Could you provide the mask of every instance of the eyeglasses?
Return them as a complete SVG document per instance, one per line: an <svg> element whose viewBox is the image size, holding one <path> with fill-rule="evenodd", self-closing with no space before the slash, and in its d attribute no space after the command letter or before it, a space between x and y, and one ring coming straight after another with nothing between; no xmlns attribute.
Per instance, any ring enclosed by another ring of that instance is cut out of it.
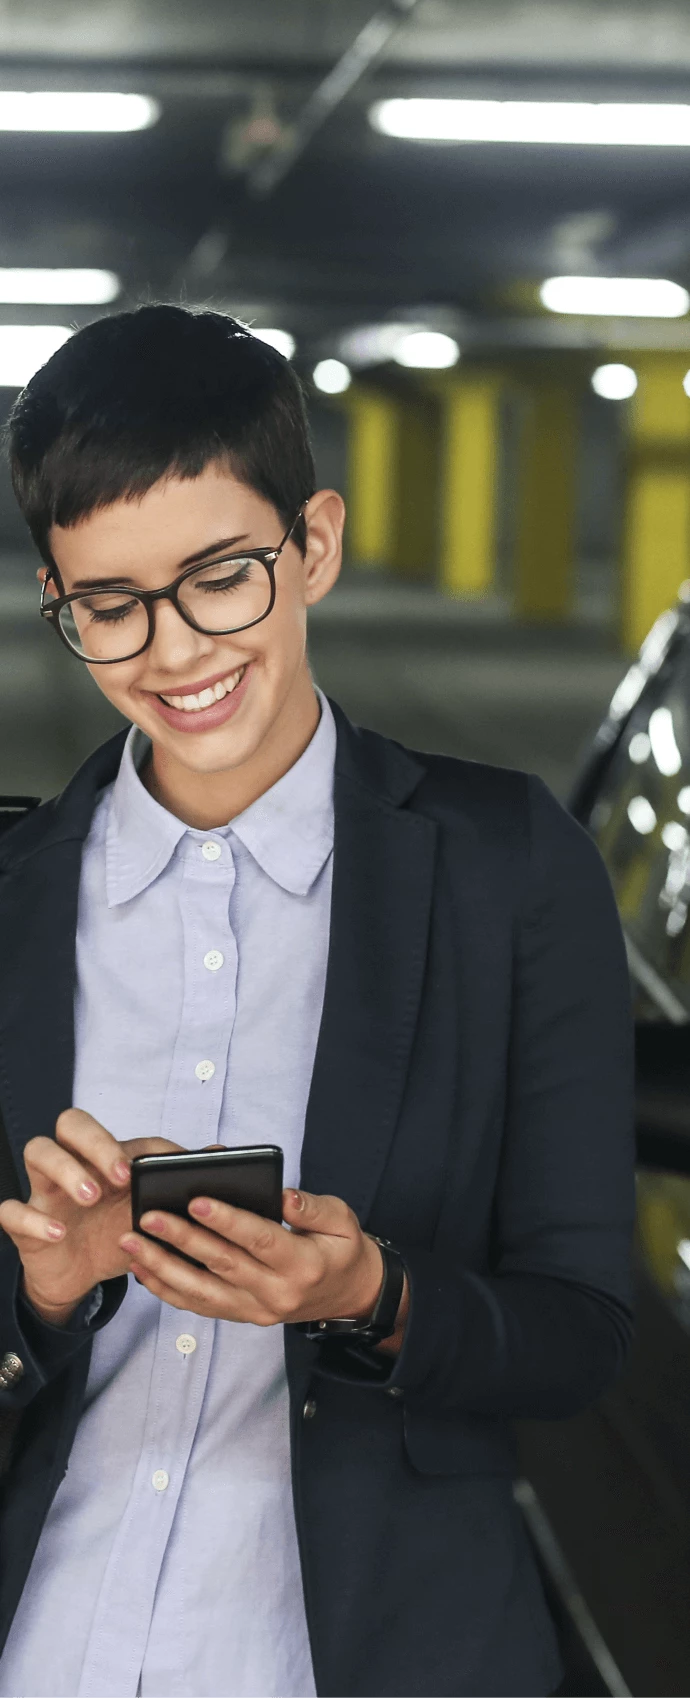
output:
<svg viewBox="0 0 690 1698"><path fill-rule="evenodd" d="M71 653L90 664L112 664L137 657L152 643L155 631L155 602L168 599L188 626L204 634L217 635L235 633L262 622L272 611L276 598L275 565L303 513L304 503L277 547L253 549L213 559L186 569L171 585L151 592L113 583L63 595L51 595L49 586L57 581L49 570L41 589L40 616L48 619Z"/></svg>

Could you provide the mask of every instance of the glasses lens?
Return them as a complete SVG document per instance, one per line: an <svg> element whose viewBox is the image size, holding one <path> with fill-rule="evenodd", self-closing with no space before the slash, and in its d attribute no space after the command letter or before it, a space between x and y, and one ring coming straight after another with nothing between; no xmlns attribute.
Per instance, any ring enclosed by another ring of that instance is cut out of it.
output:
<svg viewBox="0 0 690 1698"><path fill-rule="evenodd" d="M236 556L200 568L182 582L179 594L179 602L202 630L210 633L241 629L262 618L270 607L271 587L268 571L262 561L251 556Z"/></svg>
<svg viewBox="0 0 690 1698"><path fill-rule="evenodd" d="M85 659L100 662L125 659L135 654L145 645L148 634L148 620L144 605L136 596L125 590L114 590L90 592L62 607L59 616L61 630L72 648Z"/></svg>

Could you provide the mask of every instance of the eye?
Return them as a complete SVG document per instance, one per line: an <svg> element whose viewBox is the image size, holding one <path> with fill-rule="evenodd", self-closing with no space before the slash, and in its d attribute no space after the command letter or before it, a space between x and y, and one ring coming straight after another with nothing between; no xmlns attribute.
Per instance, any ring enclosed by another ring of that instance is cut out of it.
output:
<svg viewBox="0 0 690 1698"><path fill-rule="evenodd" d="M97 594L81 599L72 605L75 616L87 617L94 623L115 623L125 619L140 605L137 599L131 597L123 600L121 596L109 592L105 594Z"/></svg>
<svg viewBox="0 0 690 1698"><path fill-rule="evenodd" d="M201 569L198 576L194 576L191 581L195 590L199 590L205 593L229 592L248 582L252 576L262 570L261 565L251 557L238 557L213 563Z"/></svg>

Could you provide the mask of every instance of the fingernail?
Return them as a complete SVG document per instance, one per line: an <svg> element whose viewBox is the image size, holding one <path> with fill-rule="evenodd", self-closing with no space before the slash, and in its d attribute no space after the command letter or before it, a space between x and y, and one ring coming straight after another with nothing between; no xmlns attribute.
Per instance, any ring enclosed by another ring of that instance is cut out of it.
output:
<svg viewBox="0 0 690 1698"><path fill-rule="evenodd" d="M189 1206L189 1212L199 1217L206 1218L210 1216L212 1212L212 1204L208 1199L202 1198L192 1200Z"/></svg>
<svg viewBox="0 0 690 1698"><path fill-rule="evenodd" d="M296 1190L292 1194L292 1199L293 1207L298 1211L302 1211L305 1206L305 1199L303 1194L300 1191Z"/></svg>
<svg viewBox="0 0 690 1698"><path fill-rule="evenodd" d="M147 1213L141 1219L140 1224L145 1230L160 1234L165 1233L165 1223L163 1219L155 1214Z"/></svg>
<svg viewBox="0 0 690 1698"><path fill-rule="evenodd" d="M99 1193L99 1189L95 1183L88 1181L83 1181L78 1188L78 1192L81 1197L86 1200L92 1200L98 1197Z"/></svg>
<svg viewBox="0 0 690 1698"><path fill-rule="evenodd" d="M50 1222L47 1226L47 1235L52 1239L57 1240L63 1238L66 1230L63 1224L55 1222Z"/></svg>
<svg viewBox="0 0 690 1698"><path fill-rule="evenodd" d="M123 1161L117 1161L113 1168L113 1174L117 1181L121 1183L125 1183L129 1181L130 1177L130 1170L128 1165Z"/></svg>

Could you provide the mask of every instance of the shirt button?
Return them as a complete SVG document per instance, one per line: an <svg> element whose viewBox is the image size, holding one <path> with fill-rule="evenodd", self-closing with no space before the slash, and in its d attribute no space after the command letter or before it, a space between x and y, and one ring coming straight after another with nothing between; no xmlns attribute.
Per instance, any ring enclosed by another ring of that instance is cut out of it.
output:
<svg viewBox="0 0 690 1698"><path fill-rule="evenodd" d="M209 971L214 972L220 969L224 962L224 957L222 952L215 949L211 949L205 955L203 959L204 965Z"/></svg>
<svg viewBox="0 0 690 1698"><path fill-rule="evenodd" d="M192 1354L195 1350L197 1346L197 1342L194 1336L186 1333L183 1333L176 1338L176 1349L185 1356Z"/></svg>
<svg viewBox="0 0 690 1698"><path fill-rule="evenodd" d="M204 859L210 862L216 861L220 856L222 851L220 845L212 840L208 840L202 845L201 852Z"/></svg>
<svg viewBox="0 0 690 1698"><path fill-rule="evenodd" d="M302 1410L303 1420L310 1420L315 1416L317 1408L316 1400L310 1396L305 1402Z"/></svg>
<svg viewBox="0 0 690 1698"><path fill-rule="evenodd" d="M215 1072L215 1064L209 1060L202 1060L195 1066L195 1075L200 1081L205 1082L211 1079Z"/></svg>
<svg viewBox="0 0 690 1698"><path fill-rule="evenodd" d="M166 1490L169 1484L169 1474L163 1469L157 1469L152 1476L152 1484L155 1490L160 1493Z"/></svg>

